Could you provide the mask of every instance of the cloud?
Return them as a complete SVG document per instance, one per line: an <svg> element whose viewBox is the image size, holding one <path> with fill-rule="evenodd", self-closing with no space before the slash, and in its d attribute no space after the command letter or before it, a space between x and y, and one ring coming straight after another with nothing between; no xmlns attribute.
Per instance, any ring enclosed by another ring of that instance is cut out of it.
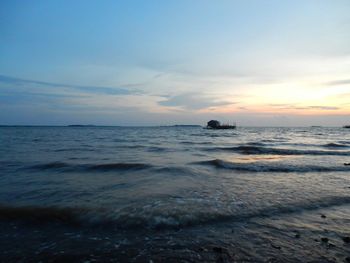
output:
<svg viewBox="0 0 350 263"><path fill-rule="evenodd" d="M338 110L339 108L340 107L328 106L309 106L308 108L312 109L325 110Z"/></svg>
<svg viewBox="0 0 350 263"><path fill-rule="evenodd" d="M138 90L116 87L94 86L86 86L45 82L43 81L29 80L0 75L0 107L3 112L17 113L20 115L35 115L40 111L53 115L62 114L67 116L67 118L71 115L77 115L85 113L117 111L127 113L132 110L140 112L140 107L143 111L157 104L154 100L158 99ZM0 117L0 122L7 118L3 113Z"/></svg>
<svg viewBox="0 0 350 263"><path fill-rule="evenodd" d="M321 106L317 105L305 106L299 106L291 104L269 104L269 106L275 107L279 109L283 109L300 110L313 110L311 109L318 110L337 110L341 109L339 107L331 106Z"/></svg>
<svg viewBox="0 0 350 263"><path fill-rule="evenodd" d="M82 91L86 93L100 94L113 95L128 95L132 94L141 93L140 91L117 87L92 86L64 84L48 82L32 80L29 80L0 75L0 83L18 86L31 85L38 85L48 87L59 88L57 87L72 89L78 91Z"/></svg>
<svg viewBox="0 0 350 263"><path fill-rule="evenodd" d="M350 79L342 79L340 80L330 81L325 83L325 85L333 86L340 85L345 85L350 84Z"/></svg>
<svg viewBox="0 0 350 263"><path fill-rule="evenodd" d="M182 107L189 110L198 110L207 108L211 107L228 105L233 104L235 103L233 102L225 101L218 99L217 98L208 96L200 95L196 93L185 93L187 94L182 94L170 97L169 97L165 100L158 102L158 104L162 106L175 107Z"/></svg>

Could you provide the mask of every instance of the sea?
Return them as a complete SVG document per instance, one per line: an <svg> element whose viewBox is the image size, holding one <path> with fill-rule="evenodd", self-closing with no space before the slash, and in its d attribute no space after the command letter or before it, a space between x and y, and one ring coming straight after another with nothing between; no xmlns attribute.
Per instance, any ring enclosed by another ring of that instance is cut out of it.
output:
<svg viewBox="0 0 350 263"><path fill-rule="evenodd" d="M0 262L225 262L350 262L350 130L339 127L239 127L227 130L212 130L197 126L139 127L101 127L97 126L51 127L8 127L0 127Z"/></svg>

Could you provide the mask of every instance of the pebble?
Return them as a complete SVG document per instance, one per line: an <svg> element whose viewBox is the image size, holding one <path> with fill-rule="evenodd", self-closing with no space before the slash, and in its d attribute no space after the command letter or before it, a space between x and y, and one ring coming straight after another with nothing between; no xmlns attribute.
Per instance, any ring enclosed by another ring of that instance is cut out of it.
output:
<svg viewBox="0 0 350 263"><path fill-rule="evenodd" d="M327 246L327 248L332 248L336 247L334 244L330 243L328 243Z"/></svg>
<svg viewBox="0 0 350 263"><path fill-rule="evenodd" d="M323 214L321 214L321 218L325 218L327 217Z"/></svg>
<svg viewBox="0 0 350 263"><path fill-rule="evenodd" d="M212 248L214 252L218 253L222 253L223 251L224 250L220 247L214 247Z"/></svg>
<svg viewBox="0 0 350 263"><path fill-rule="evenodd" d="M344 237L341 239L346 243L350 243L350 237L348 236Z"/></svg>
<svg viewBox="0 0 350 263"><path fill-rule="evenodd" d="M326 243L330 240L328 238L324 237L323 238L322 236L321 241Z"/></svg>
<svg viewBox="0 0 350 263"><path fill-rule="evenodd" d="M271 244L271 245L272 247L276 249L279 249L280 251L281 247L273 244Z"/></svg>

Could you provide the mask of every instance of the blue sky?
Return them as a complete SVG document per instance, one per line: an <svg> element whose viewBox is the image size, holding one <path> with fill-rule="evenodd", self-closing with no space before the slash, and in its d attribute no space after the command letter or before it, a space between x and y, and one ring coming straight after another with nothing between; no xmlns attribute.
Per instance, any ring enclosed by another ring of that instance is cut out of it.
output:
<svg viewBox="0 0 350 263"><path fill-rule="evenodd" d="M321 1L209 1L203 0L171 1L0 1L0 124L28 124L61 125L74 123L110 125L162 125L178 123L189 123L204 124L208 119L215 118L225 121L236 121L242 125L342 125L350 120L350 2L346 0Z"/></svg>

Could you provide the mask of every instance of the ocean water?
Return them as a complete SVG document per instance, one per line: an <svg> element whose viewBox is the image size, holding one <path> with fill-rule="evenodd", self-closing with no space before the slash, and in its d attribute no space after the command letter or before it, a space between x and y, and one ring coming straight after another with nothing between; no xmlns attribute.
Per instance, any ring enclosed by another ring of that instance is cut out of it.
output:
<svg viewBox="0 0 350 263"><path fill-rule="evenodd" d="M71 261L154 262L230 262L234 261L257 262L295 262L300 261L333 262L350 260L350 193L350 165L344 165L350 162L350 130L342 128L310 127L306 128L251 128L239 127L234 130L209 130L198 127L0 127L0 214L2 231L0 260L9 261ZM19 243L23 244L21 248L12 246Z"/></svg>

